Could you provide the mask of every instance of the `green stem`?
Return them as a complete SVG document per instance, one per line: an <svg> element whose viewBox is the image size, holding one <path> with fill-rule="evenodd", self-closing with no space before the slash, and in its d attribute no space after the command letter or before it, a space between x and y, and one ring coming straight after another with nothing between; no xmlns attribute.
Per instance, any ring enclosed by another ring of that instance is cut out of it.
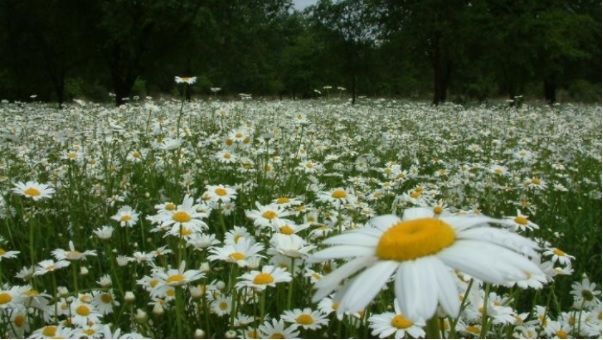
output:
<svg viewBox="0 0 603 340"><path fill-rule="evenodd" d="M266 289L264 289L261 294L260 303L260 317L259 324L262 324L263 320L264 322L265 314L266 296Z"/></svg>
<svg viewBox="0 0 603 340"><path fill-rule="evenodd" d="M72 278L75 291L76 294L79 293L79 290L77 276L77 269L76 262L74 261L71 262L72 272Z"/></svg>
<svg viewBox="0 0 603 340"><path fill-rule="evenodd" d="M438 339L440 338L439 325L439 319L437 315L434 315L432 318L427 321L425 330L426 334L426 338L431 339Z"/></svg>
<svg viewBox="0 0 603 340"><path fill-rule="evenodd" d="M471 279L464 294L460 307L459 313L455 318L451 325L450 335L451 339L456 337L456 326L465 307L465 303L471 290L472 286L474 282L474 279Z"/></svg>
<svg viewBox="0 0 603 340"><path fill-rule="evenodd" d="M35 265L35 260L34 241L34 229L33 225L30 224L29 229L29 245L31 264L33 268Z"/></svg>
<svg viewBox="0 0 603 340"><path fill-rule="evenodd" d="M180 287L176 287L176 322L177 334L178 338L183 338L182 325L182 316L183 312L182 297L182 290Z"/></svg>
<svg viewBox="0 0 603 340"><path fill-rule="evenodd" d="M289 286L287 302L287 309L289 310L291 309L293 293L294 283L294 275L293 276L292 274L292 278L290 282L289 281ZM291 258L291 272L294 274L294 269L295 259L293 258Z"/></svg>
<svg viewBox="0 0 603 340"><path fill-rule="evenodd" d="M484 340L487 334L488 326L488 300L490 289L490 284L486 284L485 288L483 305L482 318L481 329L479 338Z"/></svg>
<svg viewBox="0 0 603 340"><path fill-rule="evenodd" d="M57 288L56 277L54 271L53 271L51 277L52 275L52 285L54 301L54 311L55 313L54 317L55 319L55 323L58 323L58 303Z"/></svg>

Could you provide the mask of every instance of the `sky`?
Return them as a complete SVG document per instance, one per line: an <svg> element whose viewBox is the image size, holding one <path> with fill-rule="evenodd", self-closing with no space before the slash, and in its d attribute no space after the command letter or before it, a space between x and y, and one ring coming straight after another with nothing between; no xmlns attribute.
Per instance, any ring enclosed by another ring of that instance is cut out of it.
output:
<svg viewBox="0 0 603 340"><path fill-rule="evenodd" d="M316 0L293 0L294 6L296 9L301 10L302 10L311 5L312 5L318 1Z"/></svg>

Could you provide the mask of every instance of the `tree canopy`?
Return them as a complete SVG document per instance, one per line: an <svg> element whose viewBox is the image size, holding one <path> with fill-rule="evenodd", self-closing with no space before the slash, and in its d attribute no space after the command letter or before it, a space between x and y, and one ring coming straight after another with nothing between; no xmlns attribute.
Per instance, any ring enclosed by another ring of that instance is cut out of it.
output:
<svg viewBox="0 0 603 340"><path fill-rule="evenodd" d="M241 92L264 96L312 97L321 92L345 89L355 99L357 95L429 98L436 104L446 101L482 100L493 97L514 98L521 95L542 98L552 103L558 100L560 93L571 100L601 100L601 2L588 0L337 0L321 0L302 11L295 10L291 0L87 0L2 0L0 7L0 98L12 100L27 100L33 93L41 100L62 102L77 97L107 101L111 92L116 105L135 95L175 94L178 88L173 81L175 75L198 76L193 95L208 95L210 87L220 87L223 95L235 95Z"/></svg>

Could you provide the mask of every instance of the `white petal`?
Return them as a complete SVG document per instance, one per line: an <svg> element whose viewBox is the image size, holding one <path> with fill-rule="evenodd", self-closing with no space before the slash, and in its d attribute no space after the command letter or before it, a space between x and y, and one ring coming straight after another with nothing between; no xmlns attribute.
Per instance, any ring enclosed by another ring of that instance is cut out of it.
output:
<svg viewBox="0 0 603 340"><path fill-rule="evenodd" d="M476 251L473 246L467 246L467 242L475 242L471 241L457 240L454 245L443 250L436 255L448 266L470 275L477 279L497 284L505 282L504 275L492 265L496 258L496 254L489 254Z"/></svg>
<svg viewBox="0 0 603 340"><path fill-rule="evenodd" d="M503 247L494 244L468 240L458 240L454 245L440 252L438 256L449 266L460 270L478 279L497 284L501 284L511 281L516 281L526 279L528 273L541 275L542 273L538 266L525 257Z"/></svg>
<svg viewBox="0 0 603 340"><path fill-rule="evenodd" d="M450 268L444 265L437 257L433 264L435 269L439 289L438 290L438 301L446 313L453 318L458 315L460 308L460 304L456 280Z"/></svg>
<svg viewBox="0 0 603 340"><path fill-rule="evenodd" d="M375 247L379 241L379 238L360 233L355 232L351 232L342 234L326 239L323 243L331 245L351 245L358 246Z"/></svg>
<svg viewBox="0 0 603 340"><path fill-rule="evenodd" d="M534 250L539 248L535 242L527 238L503 229L499 229L491 227L479 227L458 232L458 237L464 239L469 239L487 241L510 249L516 252L524 253L530 256L536 255Z"/></svg>
<svg viewBox="0 0 603 340"><path fill-rule="evenodd" d="M399 222L400 222L400 218L398 216L394 215L383 215L374 218L369 221L369 224L382 231L384 231L388 229Z"/></svg>
<svg viewBox="0 0 603 340"><path fill-rule="evenodd" d="M379 292L383 286L387 283L388 279L398 266L398 262L394 261L379 261L371 267L367 269L356 277L347 289L343 297L339 308L344 311L357 312L361 310L367 306Z"/></svg>
<svg viewBox="0 0 603 340"><path fill-rule="evenodd" d="M499 220L483 216L442 216L440 219L454 227L457 232L470 228L486 225L489 223L495 223L499 222Z"/></svg>
<svg viewBox="0 0 603 340"><path fill-rule="evenodd" d="M330 259L364 256L369 256L375 254L375 247L350 246L342 245L327 248L312 254L308 261L309 262L321 262Z"/></svg>
<svg viewBox="0 0 603 340"><path fill-rule="evenodd" d="M433 209L429 208L424 208L418 207L416 208L409 208L404 211L403 218L404 221L409 220L423 218L430 218L434 216L434 214Z"/></svg>
<svg viewBox="0 0 603 340"><path fill-rule="evenodd" d="M318 288L323 288L331 286L335 287L342 281L348 277L352 275L361 269L371 264L377 260L375 257L369 256L364 256L353 259L339 267L335 270L322 278L314 285Z"/></svg>
<svg viewBox="0 0 603 340"><path fill-rule="evenodd" d="M435 269L433 263L437 260L432 257L426 257L413 261L406 261L401 263L396 276L395 289L396 296L402 313L411 319L421 318L428 319L435 313L437 307L438 291L438 284L435 273Z"/></svg>

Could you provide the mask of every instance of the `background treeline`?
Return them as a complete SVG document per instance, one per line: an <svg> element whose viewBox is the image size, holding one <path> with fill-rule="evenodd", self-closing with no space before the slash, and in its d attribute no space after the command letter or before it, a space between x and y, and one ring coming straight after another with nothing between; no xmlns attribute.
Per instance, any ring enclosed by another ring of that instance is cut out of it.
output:
<svg viewBox="0 0 603 340"><path fill-rule="evenodd" d="M434 103L503 97L528 96L553 102L557 100L599 101L601 93L601 2L585 0L322 0L301 12L295 10L290 0L0 0L0 99L27 100L34 93L38 100L64 101L77 97L110 101L109 91L119 105L125 97L178 93L174 75L193 75L199 77L193 95L208 95L210 87L220 87L222 96L244 92L254 95L306 98L318 95L316 91L338 93L337 86L345 87L348 95L389 96L432 99Z"/></svg>

